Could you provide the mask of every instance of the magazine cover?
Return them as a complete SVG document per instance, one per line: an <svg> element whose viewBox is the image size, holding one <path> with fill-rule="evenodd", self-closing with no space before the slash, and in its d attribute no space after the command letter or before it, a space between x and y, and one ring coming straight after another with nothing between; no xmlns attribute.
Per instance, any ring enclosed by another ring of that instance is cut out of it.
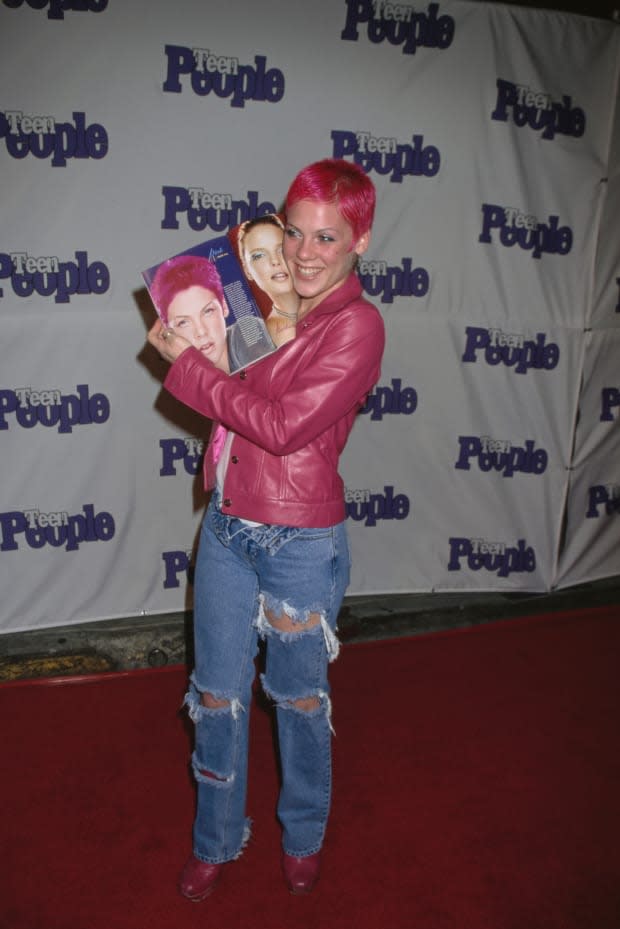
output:
<svg viewBox="0 0 620 929"><path fill-rule="evenodd" d="M274 351L279 345L293 337L298 299L291 286L290 278L282 257L282 222L274 213L239 224L227 235L212 238L143 271L142 275L156 310L164 325L177 331L203 353L215 366L231 374L254 363ZM270 319L276 312L276 299L286 307L287 295L295 308L278 311L277 318Z"/></svg>

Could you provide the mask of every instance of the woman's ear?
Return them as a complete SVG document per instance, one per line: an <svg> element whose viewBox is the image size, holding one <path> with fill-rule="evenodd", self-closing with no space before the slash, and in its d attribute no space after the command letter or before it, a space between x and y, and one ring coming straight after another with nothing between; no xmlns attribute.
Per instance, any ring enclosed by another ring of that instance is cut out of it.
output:
<svg viewBox="0 0 620 929"><path fill-rule="evenodd" d="M361 236L354 247L354 251L359 255L363 254L367 250L370 243L371 235L370 229Z"/></svg>

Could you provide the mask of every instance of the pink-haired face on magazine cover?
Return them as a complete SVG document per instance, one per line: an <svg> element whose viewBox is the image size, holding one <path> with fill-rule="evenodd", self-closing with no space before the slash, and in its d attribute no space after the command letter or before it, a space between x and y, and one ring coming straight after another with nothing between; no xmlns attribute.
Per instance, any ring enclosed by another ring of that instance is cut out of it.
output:
<svg viewBox="0 0 620 929"><path fill-rule="evenodd" d="M210 361L221 370L228 371L229 365L226 332L226 318L229 312L224 296L223 287L217 270L211 262L204 258L187 255L181 255L161 263L152 282L152 294L163 322L193 345Z"/></svg>

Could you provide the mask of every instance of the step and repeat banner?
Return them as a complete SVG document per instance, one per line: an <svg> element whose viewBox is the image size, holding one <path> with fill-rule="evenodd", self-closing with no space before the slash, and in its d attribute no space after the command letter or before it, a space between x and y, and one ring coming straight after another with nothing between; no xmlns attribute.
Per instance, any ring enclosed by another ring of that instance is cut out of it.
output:
<svg viewBox="0 0 620 929"><path fill-rule="evenodd" d="M371 243L359 266L363 287L386 321L387 346L381 378L361 412L342 460L353 561L351 595L425 591L543 591L620 573L620 198L619 29L614 23L566 14L475 2L394 3L383 0L229 0L224 4L200 0L1 0L0 191L0 446L0 632L191 608L193 551L205 500L199 467L210 426L160 389L167 367L144 341L155 314L139 272L255 216L279 209L291 179L304 164L331 155L360 163L376 184L379 204Z"/></svg>

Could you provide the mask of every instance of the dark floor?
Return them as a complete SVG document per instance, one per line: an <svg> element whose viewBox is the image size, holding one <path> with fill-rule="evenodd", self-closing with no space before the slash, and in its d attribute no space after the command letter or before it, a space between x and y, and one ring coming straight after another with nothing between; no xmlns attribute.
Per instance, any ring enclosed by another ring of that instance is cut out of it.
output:
<svg viewBox="0 0 620 929"><path fill-rule="evenodd" d="M178 613L74 625L49 629L0 635L0 683L14 680L131 670L191 662L191 614ZM539 613L594 607L620 603L620 576L554 592L541 594L461 593L430 593L383 596L354 596L346 598L339 619L340 638L345 643L389 638L471 626L486 622L523 617Z"/></svg>

